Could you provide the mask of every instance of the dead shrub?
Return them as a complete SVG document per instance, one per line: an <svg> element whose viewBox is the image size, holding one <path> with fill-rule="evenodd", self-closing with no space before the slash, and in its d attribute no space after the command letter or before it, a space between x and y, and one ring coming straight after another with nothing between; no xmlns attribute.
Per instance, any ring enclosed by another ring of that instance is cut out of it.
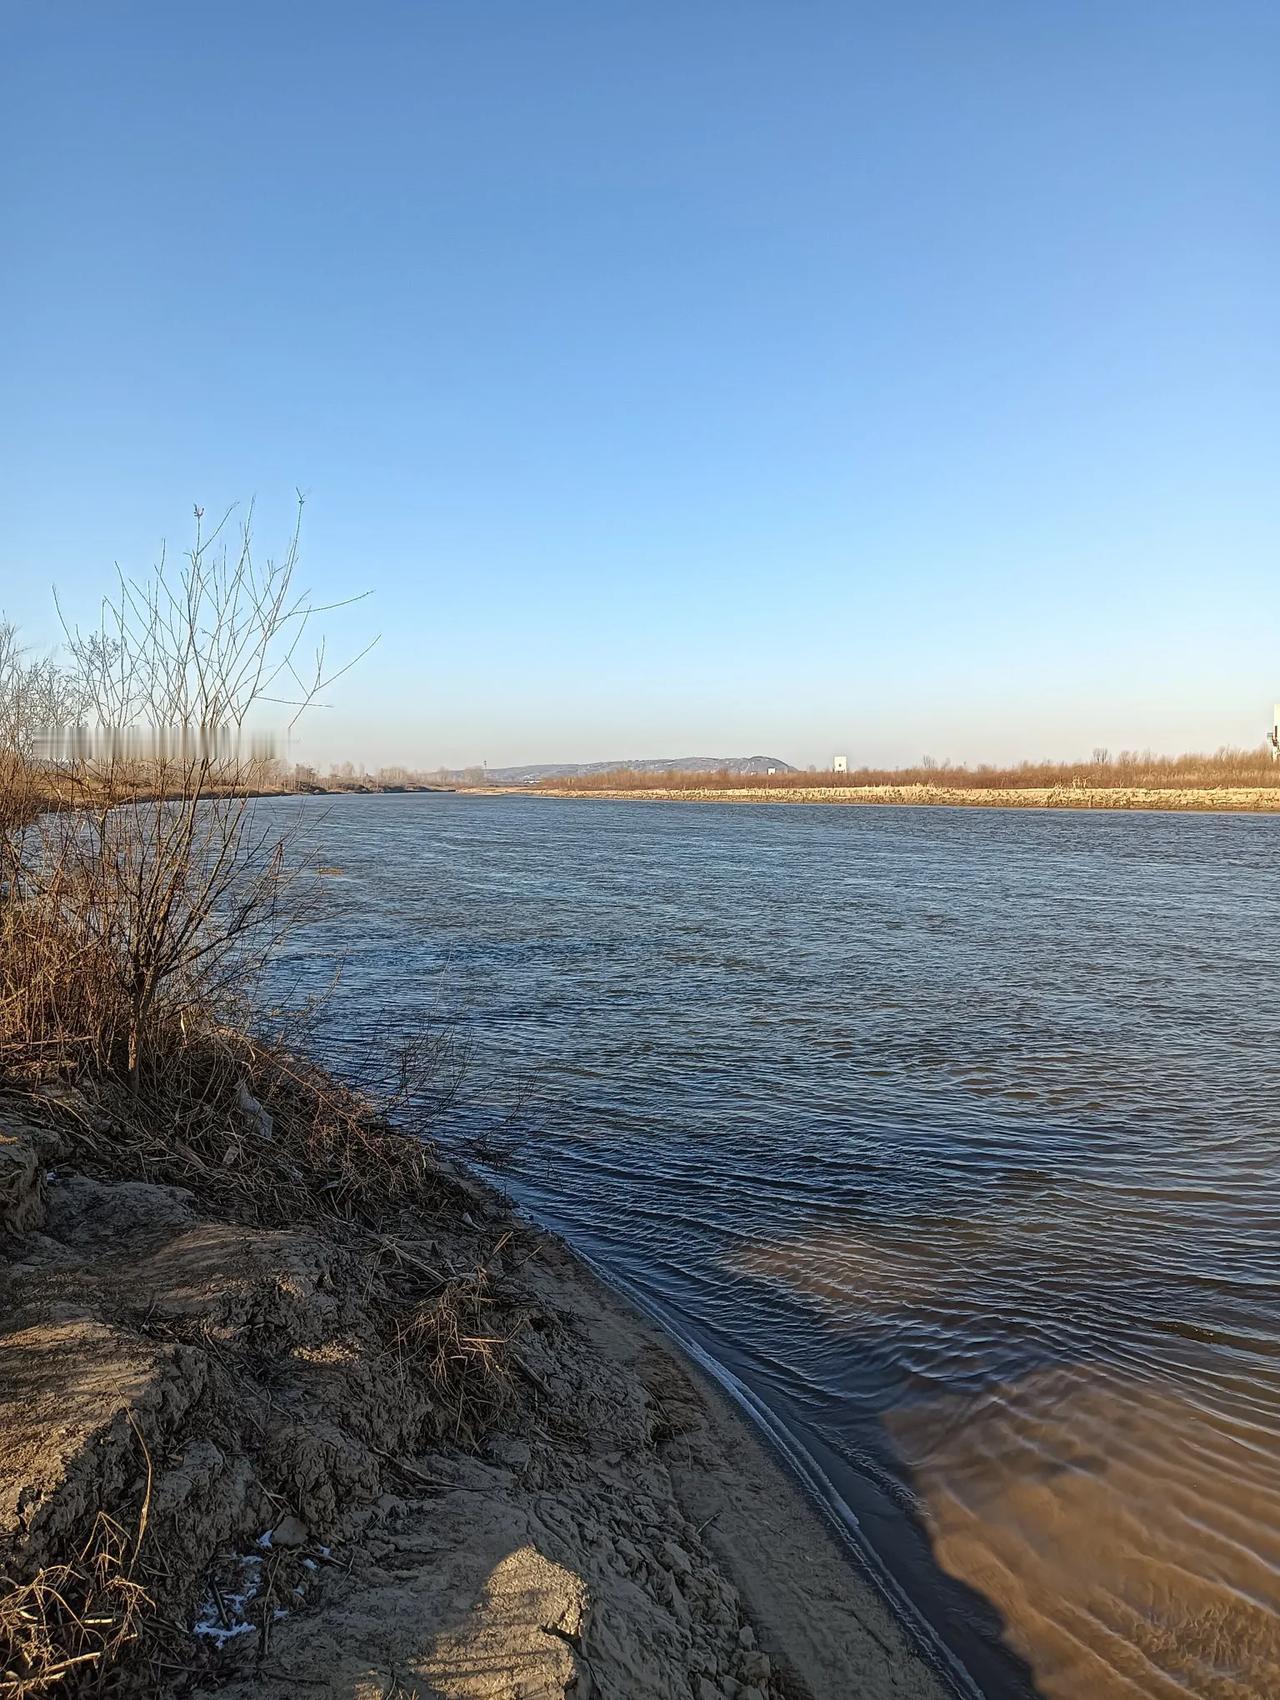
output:
<svg viewBox="0 0 1280 1700"><path fill-rule="evenodd" d="M158 1036L155 1067L141 1095L116 1076L81 1075L78 1085L48 1098L47 1109L79 1167L105 1177L136 1179L187 1188L210 1215L257 1226L291 1227L306 1223L333 1223L390 1233L402 1218L419 1224L456 1207L456 1195L426 1141L393 1128L386 1118L386 1104L336 1081L316 1065L233 1027L166 1031ZM28 1090L42 1092L38 1079Z"/></svg>
<svg viewBox="0 0 1280 1700"><path fill-rule="evenodd" d="M11 965L0 969L0 1069L48 1061L101 1075L126 1075L136 1092L167 1058L175 1034L226 1024L227 1001L277 945L294 912L281 824L256 820L251 800L261 761L247 732L253 715L270 703L289 710L291 725L346 668L328 665L322 640L307 661L300 647L320 609L295 587L302 503L285 555L260 563L254 553L251 514L234 549L219 542L230 513L207 536L197 508L195 540L175 576L162 559L149 579L121 578L93 630L63 624L69 663L64 671L5 659L15 646L0 627L0 943ZM44 720L46 790L69 806L29 824L38 725Z"/></svg>
<svg viewBox="0 0 1280 1700"><path fill-rule="evenodd" d="M69 1696L101 1694L115 1664L142 1639L154 1608L146 1588L133 1577L139 1542L107 1515L99 1511L83 1549L70 1561L45 1567L26 1582L0 1577L0 1695L15 1700L53 1693Z"/></svg>
<svg viewBox="0 0 1280 1700"><path fill-rule="evenodd" d="M439 1437L470 1447L498 1423L514 1399L506 1334L494 1332L491 1323L494 1301L487 1266L445 1281L437 1292L408 1308L394 1323L394 1348L404 1362L428 1377L433 1395L433 1418Z"/></svg>

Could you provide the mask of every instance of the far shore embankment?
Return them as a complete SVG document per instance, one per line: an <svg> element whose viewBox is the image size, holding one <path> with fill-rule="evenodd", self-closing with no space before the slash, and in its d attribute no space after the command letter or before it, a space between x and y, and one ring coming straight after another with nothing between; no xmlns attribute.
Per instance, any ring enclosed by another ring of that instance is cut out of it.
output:
<svg viewBox="0 0 1280 1700"><path fill-rule="evenodd" d="M987 788L938 785L830 786L817 784L799 787L717 787L606 789L540 786L487 788L489 794L519 794L584 800L708 803L867 805L895 807L981 807L1007 809L1059 809L1097 811L1280 813L1280 787L1182 788L1099 787Z"/></svg>

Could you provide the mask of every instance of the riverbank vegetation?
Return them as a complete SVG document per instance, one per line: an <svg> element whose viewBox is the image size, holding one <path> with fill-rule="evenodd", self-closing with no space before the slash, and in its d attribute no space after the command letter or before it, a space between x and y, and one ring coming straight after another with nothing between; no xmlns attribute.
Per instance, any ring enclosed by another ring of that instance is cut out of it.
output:
<svg viewBox="0 0 1280 1700"><path fill-rule="evenodd" d="M307 870L278 811L267 821L254 814L261 764L246 741L255 710L269 704L297 719L338 675L320 640L302 657L318 609L295 587L298 530L279 559L258 563L247 523L230 549L197 517L196 539L177 572L119 582L90 632L68 625L62 661L28 657L11 627L0 631L0 1313L8 1385L0 1388L0 1696L168 1691L174 1671L174 1620L191 1623L219 1546L247 1518L270 1519L294 1493L236 1416L237 1349L219 1335L217 1293L192 1306L193 1328L154 1320L163 1284L140 1278L136 1305L113 1260L199 1222L207 1243L186 1272L193 1293L236 1283L255 1247L295 1285L314 1279L307 1258L363 1259L369 1354L416 1383L400 1410L463 1438L485 1432L510 1396L501 1344L482 1316L489 1251L443 1275L420 1251L432 1225L476 1205L421 1142L390 1126L390 1105L346 1088L254 1025L253 981L305 907ZM232 1453L254 1460L255 1489L191 1528L155 1498L176 1415L198 1407ZM398 1068L406 1098L436 1061L430 1043L405 1047ZM312 1253L280 1240L207 1242L232 1224L245 1232L316 1235ZM105 1245L78 1211L89 1197L108 1228ZM180 1655L190 1676L209 1663L191 1644ZM303 1313L299 1341L317 1323Z"/></svg>
<svg viewBox="0 0 1280 1700"><path fill-rule="evenodd" d="M972 766L928 759L915 766L896 768L857 767L846 771L810 770L761 774L673 770L666 772L637 771L626 768L545 780L537 788L557 792L768 792L773 793L856 790L1035 791L1188 791L1264 789L1280 790L1280 765L1266 744L1253 749L1223 748L1209 754L1158 755L1151 752L1095 750L1087 761L1028 761L1007 766L985 763Z"/></svg>
<svg viewBox="0 0 1280 1700"><path fill-rule="evenodd" d="M222 541L229 514L206 535L197 509L194 543L175 574L162 561L150 577L119 580L93 628L64 623L65 661L28 661L9 632L0 682L0 1065L11 1071L24 1059L106 1077L126 1076L135 1093L173 1074L174 1057L189 1054L195 1036L222 1030L289 918L290 877L279 820L260 826L252 804L262 776L253 716L268 707L297 721L345 668L328 665L323 639L305 657L303 648L319 610L297 589L298 527L281 558L258 562L249 520L232 548Z"/></svg>

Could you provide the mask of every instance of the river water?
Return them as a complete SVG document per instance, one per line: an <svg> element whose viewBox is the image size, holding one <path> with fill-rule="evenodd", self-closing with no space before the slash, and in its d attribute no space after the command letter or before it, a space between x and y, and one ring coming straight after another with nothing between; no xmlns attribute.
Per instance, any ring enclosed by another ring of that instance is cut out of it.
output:
<svg viewBox="0 0 1280 1700"><path fill-rule="evenodd" d="M311 799L301 806L306 842L335 872L318 881L321 914L293 937L275 989L318 990L343 963L315 1042L339 1069L366 1066L371 1042L439 1020L464 1022L473 1056L460 1101L436 1120L436 1136L461 1150L513 1104L508 1129L484 1147L507 1190L669 1323L759 1410L872 1567L985 1695L1071 1700L1272 1700L1280 1687L1280 819L1243 816L628 803L516 797L390 796Z"/></svg>

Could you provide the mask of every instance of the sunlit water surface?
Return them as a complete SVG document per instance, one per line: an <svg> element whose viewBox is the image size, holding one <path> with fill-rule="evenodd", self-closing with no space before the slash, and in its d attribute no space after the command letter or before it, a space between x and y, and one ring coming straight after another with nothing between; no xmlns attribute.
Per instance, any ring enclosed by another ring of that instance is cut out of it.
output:
<svg viewBox="0 0 1280 1700"><path fill-rule="evenodd" d="M340 1069L366 1066L370 1036L412 1031L426 1015L465 1017L474 1050L466 1093L436 1132L462 1149L532 1082L503 1156L502 1183L743 1384L856 1525L856 1537L987 1695L1271 1700L1280 1683L1280 820L1252 817L572 802L516 797L388 796L309 800L301 809L315 858L340 870L319 882L322 917L295 936L276 986L317 990L345 963L316 1044Z"/></svg>

